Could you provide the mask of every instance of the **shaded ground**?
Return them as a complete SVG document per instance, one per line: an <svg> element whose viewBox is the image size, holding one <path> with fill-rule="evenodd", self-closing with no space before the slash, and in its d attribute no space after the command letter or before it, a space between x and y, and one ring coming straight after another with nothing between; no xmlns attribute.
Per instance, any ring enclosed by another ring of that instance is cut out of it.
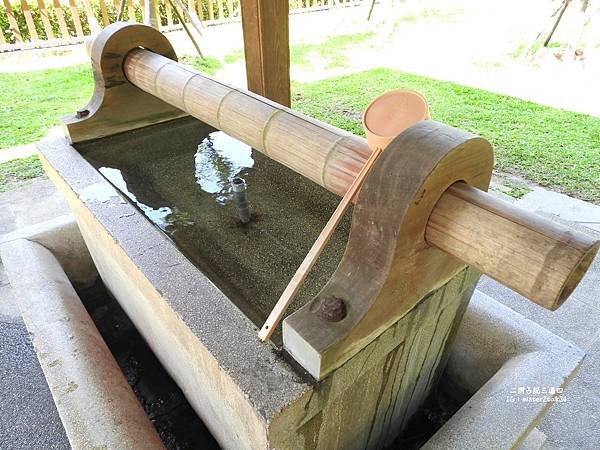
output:
<svg viewBox="0 0 600 450"><path fill-rule="evenodd" d="M24 184L29 180L42 176L44 173L39 160L36 156L31 156L26 158L13 160L0 164L0 192L3 192L15 189Z"/></svg>
<svg viewBox="0 0 600 450"><path fill-rule="evenodd" d="M1 394L0 409L0 441L3 448L23 449L27 448L69 449L68 442L54 403L26 329L20 318L10 318L0 314L0 390Z"/></svg>
<svg viewBox="0 0 600 450"><path fill-rule="evenodd" d="M184 397L183 393L167 373L120 306L108 293L99 278L95 285L84 290L79 290L78 294L124 374L149 418L157 430L167 449L203 449L208 450L221 448Z"/></svg>

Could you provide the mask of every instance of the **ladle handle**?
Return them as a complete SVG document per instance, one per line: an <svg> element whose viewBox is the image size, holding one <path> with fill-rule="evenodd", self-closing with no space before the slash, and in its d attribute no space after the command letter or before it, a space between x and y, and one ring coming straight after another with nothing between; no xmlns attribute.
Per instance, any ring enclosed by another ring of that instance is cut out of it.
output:
<svg viewBox="0 0 600 450"><path fill-rule="evenodd" d="M359 191L370 169L375 161L382 152L382 148L376 148L367 161L336 208L334 212L323 229L292 278L265 322L259 333L259 338L263 341L269 340L272 335L284 316L285 312L293 300L316 261L326 246L335 230L340 222L355 196Z"/></svg>

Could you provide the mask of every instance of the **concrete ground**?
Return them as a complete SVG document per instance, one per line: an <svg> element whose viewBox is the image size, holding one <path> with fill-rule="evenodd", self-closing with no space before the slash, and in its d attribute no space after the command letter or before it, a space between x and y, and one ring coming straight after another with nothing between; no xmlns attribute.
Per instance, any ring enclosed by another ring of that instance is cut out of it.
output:
<svg viewBox="0 0 600 450"><path fill-rule="evenodd" d="M66 449L70 447L49 389L38 361L25 325L22 320L9 283L5 275L3 266L0 261L0 447L8 449ZM21 189L0 194L0 235L47 220L68 212L68 205L49 180L41 177Z"/></svg>
<svg viewBox="0 0 600 450"><path fill-rule="evenodd" d="M596 258L591 269L570 299L556 313L544 310L484 276L477 288L569 341L585 349L588 354L578 374L565 392L566 402L554 406L538 427L547 435L546 449L596 449L600 440L600 311L600 258ZM68 448L68 443L28 336L11 293L11 289L0 265L0 388L3 397L0 403L0 440L3 448ZM41 178L18 190L0 194L0 206L6 214L0 215L0 235L5 233L55 217L68 211L66 203L48 179ZM518 205L600 237L600 206L592 205L553 192L536 189L517 201ZM551 216L557 210L561 216Z"/></svg>

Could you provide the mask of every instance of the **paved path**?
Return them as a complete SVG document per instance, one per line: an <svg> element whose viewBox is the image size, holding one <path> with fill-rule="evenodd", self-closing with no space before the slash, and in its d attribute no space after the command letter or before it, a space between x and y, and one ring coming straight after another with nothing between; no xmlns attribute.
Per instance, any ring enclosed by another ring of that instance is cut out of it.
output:
<svg viewBox="0 0 600 450"><path fill-rule="evenodd" d="M582 449L597 450L600 442L600 256L597 256L589 271L572 295L558 310L551 312L534 304L507 288L484 276L478 285L478 289L568 341L573 343L585 350L587 355L578 374L565 391L567 402L553 406L538 428L546 434L548 439L544 449ZM538 188L516 201L516 205L583 231L600 239L600 206L590 204L564 195ZM552 211L558 213L558 217L552 215Z"/></svg>
<svg viewBox="0 0 600 450"><path fill-rule="evenodd" d="M7 449L69 449L69 443L25 326L13 298L11 288L4 272L4 267L0 261L0 437L0 447ZM69 211L65 201L48 179L42 178L34 181L21 189L0 194L0 235L47 220Z"/></svg>

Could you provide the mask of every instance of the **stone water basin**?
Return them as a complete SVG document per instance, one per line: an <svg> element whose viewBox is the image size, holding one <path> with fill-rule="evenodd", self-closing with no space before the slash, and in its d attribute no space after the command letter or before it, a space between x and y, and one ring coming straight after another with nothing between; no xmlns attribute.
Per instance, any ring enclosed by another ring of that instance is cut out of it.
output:
<svg viewBox="0 0 600 450"><path fill-rule="evenodd" d="M460 388L470 400L425 444L435 448L474 448L517 448L540 434L533 432L549 403L512 404L505 402L516 382L562 387L568 383L584 354L545 330L508 311L492 300L476 295L471 308L466 308L478 274L469 269L447 285L453 293L446 306L455 310L457 319L445 330L429 327L402 330L394 325L333 374L318 384L284 353L258 340L257 331L339 201L336 196L240 143L195 120L182 119L73 146L63 138L38 145L46 171L67 198L101 278L223 448L379 448L390 443L406 424L408 415L397 424L387 417L387 410L396 408L391 388L403 375L397 361L399 377L391 377L388 363L402 345L402 339L431 339L440 332L440 352L427 364L432 390L423 388L423 399L434 392L438 377ZM325 283L341 258L350 224L349 214L310 276L290 312L308 302ZM227 185L234 176L245 178L253 217L249 225L241 225ZM426 296L408 315L417 317L445 296L443 289ZM418 372L425 362L406 354L405 368L410 375ZM420 410L415 402L410 411Z"/></svg>

